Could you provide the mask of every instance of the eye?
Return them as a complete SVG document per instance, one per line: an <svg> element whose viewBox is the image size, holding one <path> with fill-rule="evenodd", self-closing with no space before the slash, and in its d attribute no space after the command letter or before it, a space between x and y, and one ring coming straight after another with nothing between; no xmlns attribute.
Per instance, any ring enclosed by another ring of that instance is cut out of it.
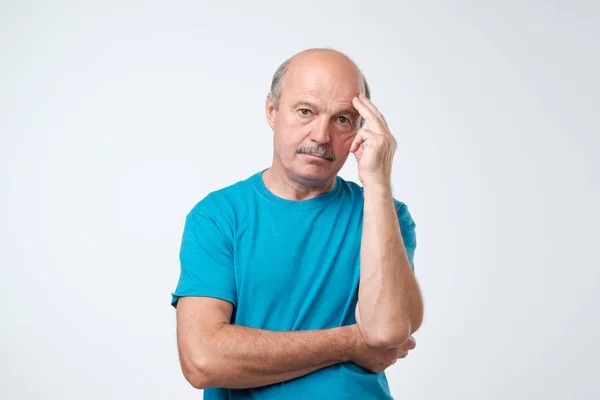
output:
<svg viewBox="0 0 600 400"><path fill-rule="evenodd" d="M343 124L351 124L351 123L350 119L344 116L340 116L339 118L338 116L338 121Z"/></svg>
<svg viewBox="0 0 600 400"><path fill-rule="evenodd" d="M299 109L300 113L304 116L307 116L312 112L308 109Z"/></svg>

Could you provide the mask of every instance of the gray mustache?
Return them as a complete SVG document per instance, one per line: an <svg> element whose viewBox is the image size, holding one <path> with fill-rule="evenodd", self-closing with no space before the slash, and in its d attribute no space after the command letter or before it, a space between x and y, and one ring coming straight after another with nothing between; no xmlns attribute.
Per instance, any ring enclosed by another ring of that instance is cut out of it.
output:
<svg viewBox="0 0 600 400"><path fill-rule="evenodd" d="M335 161L336 159L335 155L331 152L321 146L317 145L313 146L304 146L297 149L297 153L302 154L316 154L324 158L329 161Z"/></svg>

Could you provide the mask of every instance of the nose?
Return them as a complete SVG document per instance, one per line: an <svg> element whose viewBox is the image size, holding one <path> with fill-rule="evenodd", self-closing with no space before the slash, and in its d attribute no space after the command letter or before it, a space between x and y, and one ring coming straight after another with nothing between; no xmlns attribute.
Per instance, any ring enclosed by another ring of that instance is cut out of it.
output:
<svg viewBox="0 0 600 400"><path fill-rule="evenodd" d="M320 118L315 120L311 134L311 139L320 144L325 144L329 143L331 139L329 129L329 122L327 118Z"/></svg>

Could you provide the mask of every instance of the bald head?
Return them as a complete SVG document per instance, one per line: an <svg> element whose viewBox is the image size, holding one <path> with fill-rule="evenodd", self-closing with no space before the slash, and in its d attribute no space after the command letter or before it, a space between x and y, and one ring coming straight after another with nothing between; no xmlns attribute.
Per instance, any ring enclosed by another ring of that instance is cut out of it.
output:
<svg viewBox="0 0 600 400"><path fill-rule="evenodd" d="M286 77L304 73L313 69L318 69L326 71L331 74L344 76L351 80L356 80L359 84L366 96L370 99L370 90L364 75L353 61L346 55L336 50L319 48L303 50L281 64L274 74L271 85L271 91L272 99L275 109L278 109L282 93L284 89Z"/></svg>
<svg viewBox="0 0 600 400"><path fill-rule="evenodd" d="M271 90L265 102L265 110L268 123L273 132L274 157L273 168L279 171L280 176L287 176L302 187L324 187L331 184L348 157L351 146L364 122L360 112L354 107L356 96L361 93L369 96L369 91L362 73L352 60L340 52L328 49L310 49L297 54L282 64L274 75Z"/></svg>

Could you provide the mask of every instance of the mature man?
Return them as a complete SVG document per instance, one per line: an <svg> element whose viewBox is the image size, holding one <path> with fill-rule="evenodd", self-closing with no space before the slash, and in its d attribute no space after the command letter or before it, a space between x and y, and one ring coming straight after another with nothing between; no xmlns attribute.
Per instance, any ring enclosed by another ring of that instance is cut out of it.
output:
<svg viewBox="0 0 600 400"><path fill-rule="evenodd" d="M271 166L244 180L207 195L187 214L180 254L181 274L171 302L177 309L177 339L183 375L194 387L204 389L205 399L391 399L384 370L416 346L412 335L422 323L423 301L414 273L415 224L405 204L392 198L391 171L396 142L379 110L369 101L369 89L359 68L345 55L329 49L310 49L293 56L276 71L266 102L266 118L274 133L274 154ZM362 187L337 175L351 152L356 158Z"/></svg>

